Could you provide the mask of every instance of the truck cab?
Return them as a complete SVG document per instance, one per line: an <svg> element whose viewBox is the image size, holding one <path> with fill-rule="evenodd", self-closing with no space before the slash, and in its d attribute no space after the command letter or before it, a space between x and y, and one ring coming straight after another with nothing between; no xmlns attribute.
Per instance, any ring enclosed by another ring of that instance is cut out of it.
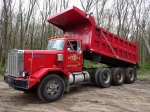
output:
<svg viewBox="0 0 150 112"><path fill-rule="evenodd" d="M57 61L62 63L62 66L61 66L63 70L67 72L71 72L82 71L82 59L83 61L82 56L82 40L78 38L74 38L65 36L63 38L59 37L59 38L52 39L48 41L47 50L59 50L64 52L61 54L57 54L57 59L58 57ZM57 68L57 64L56 62L56 66Z"/></svg>
<svg viewBox="0 0 150 112"><path fill-rule="evenodd" d="M63 93L65 91L69 91L69 85L86 81L89 81L90 79L89 73L85 71L82 71L83 65L83 58L82 43L82 39L78 38L69 37L65 35L61 37L60 36L56 36L48 40L47 50L21 50L13 49L15 50L10 50L8 54L8 64L7 71L4 76L4 81L9 84L9 86L17 90L20 90L25 92L30 92L34 90L38 92L39 96L43 101L48 102L52 102L59 99Z"/></svg>

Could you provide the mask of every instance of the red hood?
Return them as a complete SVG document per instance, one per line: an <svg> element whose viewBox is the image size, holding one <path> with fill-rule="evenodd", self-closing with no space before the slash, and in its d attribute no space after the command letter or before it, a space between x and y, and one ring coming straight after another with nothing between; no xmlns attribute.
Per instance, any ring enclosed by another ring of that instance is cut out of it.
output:
<svg viewBox="0 0 150 112"><path fill-rule="evenodd" d="M53 68L53 67L55 64L57 60L57 54L63 53L64 51L48 50L24 50L24 67L26 71L30 74L32 74L37 71L41 69L42 68Z"/></svg>

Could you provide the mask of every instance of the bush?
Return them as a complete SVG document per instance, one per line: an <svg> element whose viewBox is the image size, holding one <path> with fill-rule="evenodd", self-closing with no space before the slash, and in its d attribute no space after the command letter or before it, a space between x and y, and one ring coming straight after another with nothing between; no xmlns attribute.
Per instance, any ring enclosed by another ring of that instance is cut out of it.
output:
<svg viewBox="0 0 150 112"><path fill-rule="evenodd" d="M0 64L0 75L3 75L5 72L7 67L5 66L7 66L6 63L4 67L1 67L1 62Z"/></svg>
<svg viewBox="0 0 150 112"><path fill-rule="evenodd" d="M150 78L150 63L146 63L146 64L141 65L143 64L138 65L141 67L137 70L138 78Z"/></svg>
<svg viewBox="0 0 150 112"><path fill-rule="evenodd" d="M84 59L84 67L88 68L97 67L106 67L106 65L101 63L95 63L91 61L87 60Z"/></svg>

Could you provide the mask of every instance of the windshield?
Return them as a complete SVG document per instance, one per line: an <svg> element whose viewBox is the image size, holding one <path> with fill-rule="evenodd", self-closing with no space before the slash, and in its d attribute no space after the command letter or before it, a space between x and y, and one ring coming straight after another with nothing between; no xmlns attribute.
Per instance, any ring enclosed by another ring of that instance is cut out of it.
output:
<svg viewBox="0 0 150 112"><path fill-rule="evenodd" d="M47 46L47 50L63 50L64 46L65 40L52 40L50 41L49 41Z"/></svg>

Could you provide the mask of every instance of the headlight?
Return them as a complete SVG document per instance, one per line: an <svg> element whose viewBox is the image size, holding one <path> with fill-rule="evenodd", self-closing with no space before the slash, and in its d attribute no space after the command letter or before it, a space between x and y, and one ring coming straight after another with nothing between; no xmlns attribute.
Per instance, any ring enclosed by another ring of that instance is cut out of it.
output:
<svg viewBox="0 0 150 112"><path fill-rule="evenodd" d="M22 75L25 79L28 74L25 70L22 74Z"/></svg>
<svg viewBox="0 0 150 112"><path fill-rule="evenodd" d="M22 76L25 77L26 75L25 71L24 73L23 71Z"/></svg>

